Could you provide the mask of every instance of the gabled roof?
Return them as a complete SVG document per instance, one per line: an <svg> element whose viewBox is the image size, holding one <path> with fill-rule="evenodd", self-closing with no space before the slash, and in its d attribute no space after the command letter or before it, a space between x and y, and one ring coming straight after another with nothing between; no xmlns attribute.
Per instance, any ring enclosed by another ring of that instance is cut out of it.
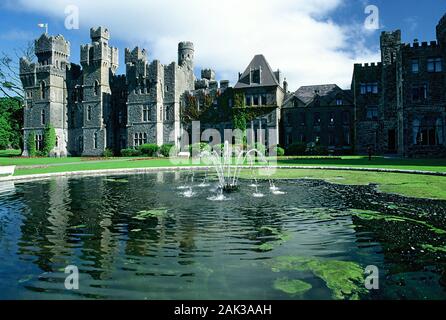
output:
<svg viewBox="0 0 446 320"><path fill-rule="evenodd" d="M310 103L318 94L321 98L324 97L338 94L338 93L343 90L341 89L335 84L328 84L326 85L322 85L304 86L300 87L295 93L296 98L297 97L306 104Z"/></svg>
<svg viewBox="0 0 446 320"><path fill-rule="evenodd" d="M293 99L297 99L301 101L304 105L309 106L313 103L316 97L318 97L321 104L325 105L329 104L340 95L344 98L348 99L351 103L351 91L342 89L335 84L327 84L323 85L302 86L295 92L289 96L288 96L284 104Z"/></svg>
<svg viewBox="0 0 446 320"><path fill-rule="evenodd" d="M234 88L237 89L255 87L280 86L280 85L275 73L272 70L269 64L263 55L255 55L250 63L241 76ZM256 70L261 70L260 75L260 81L252 81L251 71L255 71Z"/></svg>

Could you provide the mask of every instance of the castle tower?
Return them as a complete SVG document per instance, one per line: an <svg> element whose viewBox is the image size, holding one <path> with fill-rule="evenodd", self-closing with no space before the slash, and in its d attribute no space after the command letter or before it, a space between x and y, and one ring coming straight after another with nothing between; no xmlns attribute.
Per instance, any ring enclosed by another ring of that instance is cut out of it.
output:
<svg viewBox="0 0 446 320"><path fill-rule="evenodd" d="M194 69L194 46L192 42L180 42L178 46L178 63L180 66L184 66L193 71Z"/></svg>
<svg viewBox="0 0 446 320"><path fill-rule="evenodd" d="M50 36L43 34L40 38L35 41L35 53L37 57L37 63L32 63L24 58L20 59L20 77L25 91L24 126L24 156L28 156L27 141L31 133L35 136L37 149L42 150L44 143L43 138L45 128L50 125L54 127L56 132L56 146L50 153L51 156L67 156L68 133L67 110L67 68L69 64L70 48L70 43L64 39L62 35Z"/></svg>
<svg viewBox="0 0 446 320"><path fill-rule="evenodd" d="M107 134L107 127L111 128L112 124L108 122L111 117L111 89L110 85L111 79L115 74L118 67L118 49L109 46L110 33L107 28L101 27L90 29L91 44L81 45L81 64L83 68L83 82L82 86L83 98L82 105L84 116L83 131L83 135L77 138L83 143L79 143L79 154L91 156L101 156L106 148L111 147L112 140ZM110 129L109 135L113 134Z"/></svg>
<svg viewBox="0 0 446 320"><path fill-rule="evenodd" d="M440 20L436 28L436 32L438 43L444 47L446 47L446 13Z"/></svg>

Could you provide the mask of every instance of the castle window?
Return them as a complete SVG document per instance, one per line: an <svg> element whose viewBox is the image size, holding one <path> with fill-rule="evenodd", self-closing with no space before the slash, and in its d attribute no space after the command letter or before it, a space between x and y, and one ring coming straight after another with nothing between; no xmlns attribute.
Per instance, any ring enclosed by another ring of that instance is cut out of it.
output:
<svg viewBox="0 0 446 320"><path fill-rule="evenodd" d="M253 96L253 104L254 106L258 106L259 104L259 96Z"/></svg>
<svg viewBox="0 0 446 320"><path fill-rule="evenodd" d="M98 148L98 135L95 131L93 138L93 148L96 149Z"/></svg>
<svg viewBox="0 0 446 320"><path fill-rule="evenodd" d="M367 112L366 114L367 120L374 120L372 121L378 120L378 107L376 106L371 106L367 107Z"/></svg>
<svg viewBox="0 0 446 320"><path fill-rule="evenodd" d="M42 81L40 87L41 95L41 99L46 99L46 85L44 81Z"/></svg>
<svg viewBox="0 0 446 320"><path fill-rule="evenodd" d="M350 130L348 129L344 129L343 134L344 145L350 145L351 143L350 134Z"/></svg>
<svg viewBox="0 0 446 320"><path fill-rule="evenodd" d="M412 73L417 74L415 73L419 73L419 59L412 59L411 67L412 71Z"/></svg>
<svg viewBox="0 0 446 320"><path fill-rule="evenodd" d="M429 58L427 61L427 68L428 72L442 72L442 58Z"/></svg>
<svg viewBox="0 0 446 320"><path fill-rule="evenodd" d="M252 104L252 97L250 96L246 96L246 106L251 106Z"/></svg>
<svg viewBox="0 0 446 320"><path fill-rule="evenodd" d="M329 124L330 126L334 126L335 124L335 116L334 112L331 112L329 115Z"/></svg>
<svg viewBox="0 0 446 320"><path fill-rule="evenodd" d="M425 101L427 98L427 84L422 84L424 85L413 86L412 89L412 101L415 102Z"/></svg>
<svg viewBox="0 0 446 320"><path fill-rule="evenodd" d="M43 135L39 134L37 135L36 136L36 150L41 151L43 150Z"/></svg>
<svg viewBox="0 0 446 320"><path fill-rule="evenodd" d="M299 137L300 142L301 142L305 143L306 141L306 137L304 133L301 133Z"/></svg>
<svg viewBox="0 0 446 320"><path fill-rule="evenodd" d="M55 147L59 147L59 138L60 140L59 136L56 136Z"/></svg>
<svg viewBox="0 0 446 320"><path fill-rule="evenodd" d="M173 105L167 105L169 106L165 106L164 111L164 120L167 121L173 121L174 115L174 110Z"/></svg>
<svg viewBox="0 0 446 320"><path fill-rule="evenodd" d="M377 94L378 92L378 83L361 83L360 86L360 92L362 95L370 93Z"/></svg>
<svg viewBox="0 0 446 320"><path fill-rule="evenodd" d="M261 95L260 104L265 106L266 104L267 106L267 96L265 95Z"/></svg>
<svg viewBox="0 0 446 320"><path fill-rule="evenodd" d="M321 125L321 121L320 112L319 114L318 112L314 114L314 126L319 126Z"/></svg>
<svg viewBox="0 0 446 320"><path fill-rule="evenodd" d="M349 125L350 123L350 112L348 111L344 111L342 114L343 119L342 122L343 120L343 125Z"/></svg>
<svg viewBox="0 0 446 320"><path fill-rule="evenodd" d="M342 106L343 104L343 99L341 98L337 98L336 101L336 105L338 106Z"/></svg>
<svg viewBox="0 0 446 320"><path fill-rule="evenodd" d="M335 137L334 133L333 132L329 132L328 135L328 145L330 146L334 146L336 144Z"/></svg>
<svg viewBox="0 0 446 320"><path fill-rule="evenodd" d="M300 125L302 126L306 126L306 114L303 112L301 112L299 118L300 116Z"/></svg>
<svg viewBox="0 0 446 320"><path fill-rule="evenodd" d="M360 85L360 91L361 95L365 95L366 93L366 84L362 83Z"/></svg>
<svg viewBox="0 0 446 320"><path fill-rule="evenodd" d="M91 121L92 115L92 108L93 107L89 106L87 108L87 121Z"/></svg>
<svg viewBox="0 0 446 320"><path fill-rule="evenodd" d="M42 110L41 113L41 124L44 125L45 125L46 121L46 114L45 110Z"/></svg>
<svg viewBox="0 0 446 320"><path fill-rule="evenodd" d="M94 88L94 94L95 96L99 95L99 82L97 81L95 81Z"/></svg>
<svg viewBox="0 0 446 320"><path fill-rule="evenodd" d="M149 120L149 107L147 106L143 106L142 110L143 116L143 122L148 122Z"/></svg>

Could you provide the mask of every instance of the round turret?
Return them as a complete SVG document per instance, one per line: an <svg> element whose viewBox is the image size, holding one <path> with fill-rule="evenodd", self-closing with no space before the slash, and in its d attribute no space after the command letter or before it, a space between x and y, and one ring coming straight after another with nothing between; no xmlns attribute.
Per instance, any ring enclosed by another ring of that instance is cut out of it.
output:
<svg viewBox="0 0 446 320"><path fill-rule="evenodd" d="M189 67L190 70L193 70L194 62L194 46L192 42L180 42L178 46L178 64L181 66L185 66Z"/></svg>

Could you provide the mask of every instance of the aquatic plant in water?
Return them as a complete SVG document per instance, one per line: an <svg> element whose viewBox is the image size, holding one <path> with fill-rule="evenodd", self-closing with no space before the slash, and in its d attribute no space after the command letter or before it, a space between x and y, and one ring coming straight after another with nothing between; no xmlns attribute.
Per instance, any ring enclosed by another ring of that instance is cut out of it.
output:
<svg viewBox="0 0 446 320"><path fill-rule="evenodd" d="M279 278L281 279L277 279L274 283L274 288L277 290L293 295L301 295L303 294L312 288L312 285L301 280L291 280L287 278Z"/></svg>
<svg viewBox="0 0 446 320"><path fill-rule="evenodd" d="M272 271L275 272L292 271L311 272L317 277L323 280L328 288L332 290L332 295L334 299L359 299L360 295L367 292L364 285L364 270L360 265L354 262L333 260L311 257L285 256L275 258L272 265Z"/></svg>
<svg viewBox="0 0 446 320"><path fill-rule="evenodd" d="M132 218L134 219L143 221L149 218L159 218L165 216L167 212L167 209L165 208L160 208L156 209L144 211L141 211L135 216Z"/></svg>

